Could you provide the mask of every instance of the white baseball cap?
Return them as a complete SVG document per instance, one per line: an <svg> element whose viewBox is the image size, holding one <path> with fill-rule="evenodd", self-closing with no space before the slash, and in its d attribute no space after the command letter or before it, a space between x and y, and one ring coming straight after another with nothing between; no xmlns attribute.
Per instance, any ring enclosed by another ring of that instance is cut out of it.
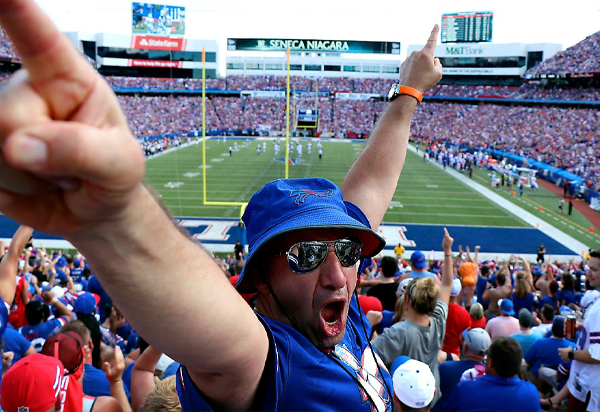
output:
<svg viewBox="0 0 600 412"><path fill-rule="evenodd" d="M399 283L396 293L396 295L398 298L404 295L405 291L405 287L413 280L412 278L408 278L403 280Z"/></svg>
<svg viewBox="0 0 600 412"><path fill-rule="evenodd" d="M450 294L451 297L455 297L459 295L462 289L461 281L460 279L455 277L453 280L453 281Z"/></svg>
<svg viewBox="0 0 600 412"><path fill-rule="evenodd" d="M422 362L416 360L410 359L398 367L393 374L393 385L395 394L402 403L412 408L420 408L428 406L432 401L435 395L436 389L436 381L428 365Z"/></svg>

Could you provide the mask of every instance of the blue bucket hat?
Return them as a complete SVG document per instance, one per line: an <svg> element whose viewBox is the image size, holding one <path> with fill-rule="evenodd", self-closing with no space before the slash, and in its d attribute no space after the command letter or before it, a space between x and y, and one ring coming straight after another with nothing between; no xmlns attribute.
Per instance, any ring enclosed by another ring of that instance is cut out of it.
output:
<svg viewBox="0 0 600 412"><path fill-rule="evenodd" d="M248 258L235 287L241 293L253 293L257 291L252 279L252 274L256 265L256 256L263 246L280 235L310 229L319 229L328 230L335 229L350 230L362 243L362 258L371 257L380 252L385 245L385 240L375 232L362 223L348 215L341 191L334 183L322 178L310 178L306 179L281 179L268 183L253 195L245 210L242 219L246 227L249 246Z"/></svg>

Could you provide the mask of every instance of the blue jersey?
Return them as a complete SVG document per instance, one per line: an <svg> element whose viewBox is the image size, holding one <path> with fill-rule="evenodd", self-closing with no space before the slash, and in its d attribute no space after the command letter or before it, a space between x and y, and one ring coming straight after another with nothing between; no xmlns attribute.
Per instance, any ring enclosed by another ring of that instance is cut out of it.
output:
<svg viewBox="0 0 600 412"><path fill-rule="evenodd" d="M104 371L96 368L90 364L84 364L83 382L82 383L83 391L85 395L97 397L102 396L111 396L110 387L110 383L108 380ZM123 385L126 396L129 400L130 394L129 389L127 385Z"/></svg>
<svg viewBox="0 0 600 412"><path fill-rule="evenodd" d="M371 351L361 324L361 315L368 334L371 328L353 296L350 306L345 334L341 342L329 353L325 353L316 347L304 336L290 326L274 320L257 315L267 332L270 342L270 351L263 374L265 385L265 394L262 404L255 406L261 410L323 410L392 411L392 396L387 389L393 390L391 378L381 359ZM177 374L177 389L183 411L212 410L192 381L185 367L181 366ZM387 384L383 382L381 372Z"/></svg>
<svg viewBox="0 0 600 412"><path fill-rule="evenodd" d="M450 396L443 408L444 411L453 412L494 412L517 411L541 412L539 396L536 388L532 383L520 380L518 377L507 378L491 375L484 375L473 381L464 381L459 383Z"/></svg>
<svg viewBox="0 0 600 412"><path fill-rule="evenodd" d="M4 333L4 350L5 352L9 351L14 353L14 357L11 366L15 363L20 360L23 354L28 351L31 346L31 342L27 339L10 325L8 326Z"/></svg>
<svg viewBox="0 0 600 412"><path fill-rule="evenodd" d="M66 317L61 317L35 325L30 325L24 326L18 330L24 337L30 341L38 353L40 352L46 340L52 333L56 329L58 329L65 325L68 321Z"/></svg>
<svg viewBox="0 0 600 412"><path fill-rule="evenodd" d="M100 296L100 301L98 305L100 318L100 323L102 323L106 320L105 311L106 303L112 303L112 299L110 297L106 292L95 275L92 275L89 279L87 287L88 292L96 294Z"/></svg>
<svg viewBox="0 0 600 412"><path fill-rule="evenodd" d="M530 366L530 368L532 373L537 379L540 367L545 366L556 370L561 363L561 359L558 353L559 348L577 347L574 343L562 338L549 337L540 339L533 343L527 353L524 354L524 359Z"/></svg>
<svg viewBox="0 0 600 412"><path fill-rule="evenodd" d="M83 269L81 268L72 268L74 269L70 269L70 275L74 283L81 283L81 282L83 278Z"/></svg>

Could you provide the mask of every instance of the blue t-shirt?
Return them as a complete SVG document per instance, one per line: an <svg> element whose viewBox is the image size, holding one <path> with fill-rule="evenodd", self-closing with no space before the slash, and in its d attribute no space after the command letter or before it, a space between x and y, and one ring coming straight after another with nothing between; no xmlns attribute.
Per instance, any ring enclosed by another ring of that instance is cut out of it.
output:
<svg viewBox="0 0 600 412"><path fill-rule="evenodd" d="M132 371L134 366L136 362L134 361L129 364L125 369L122 376L122 379L125 387L129 389L131 388L131 383Z"/></svg>
<svg viewBox="0 0 600 412"><path fill-rule="evenodd" d="M476 288L477 302L479 302L484 308L486 310L489 304L489 301L484 301L483 299L483 295L486 289L488 282L488 278L481 276L479 276L477 282Z"/></svg>
<svg viewBox="0 0 600 412"><path fill-rule="evenodd" d="M84 364L83 391L85 395L96 397L101 396L111 396L110 389L110 383L106 377L105 372L97 368L90 364ZM130 393L127 385L123 385L126 396L129 400Z"/></svg>
<svg viewBox="0 0 600 412"><path fill-rule="evenodd" d="M533 375L537 378L539 369L542 365L556 370L561 363L561 359L558 353L558 348L576 347L575 343L569 341L565 339L550 337L541 339L535 342L524 356L525 361L529 364Z"/></svg>
<svg viewBox="0 0 600 412"><path fill-rule="evenodd" d="M5 352L9 351L14 353L14 357L11 365L12 365L21 359L22 355L29 350L32 345L32 343L10 325L9 325L5 331L4 336L4 350Z"/></svg>
<svg viewBox="0 0 600 412"><path fill-rule="evenodd" d="M47 338L52 335L55 329L59 329L66 324L69 320L63 316L35 325L27 325L20 328L19 331L25 338L31 342L37 352L40 352Z"/></svg>
<svg viewBox="0 0 600 412"><path fill-rule="evenodd" d="M564 305L568 305L576 302L576 296L573 290L560 290L558 293L558 297L559 301L565 300Z"/></svg>
<svg viewBox="0 0 600 412"><path fill-rule="evenodd" d="M437 281L439 279L434 273L427 271L416 271L412 271L408 273L409 278L417 279L429 277Z"/></svg>
<svg viewBox="0 0 600 412"><path fill-rule="evenodd" d="M538 333L533 333L525 335L525 334L520 333L509 335L516 339L519 343L522 349L524 356L528 352L533 343L542 338L545 337Z"/></svg>
<svg viewBox="0 0 600 412"><path fill-rule="evenodd" d="M98 305L100 318L100 323L102 323L106 320L105 312L106 302L112 302L112 300L104 289L95 275L92 275L89 279L87 287L88 292L96 294L100 297L100 301Z"/></svg>
<svg viewBox="0 0 600 412"><path fill-rule="evenodd" d="M557 308L558 306L558 296L552 297L549 295L547 295L540 299L539 308L543 308L544 305L548 304L552 306L553 308Z"/></svg>
<svg viewBox="0 0 600 412"><path fill-rule="evenodd" d="M541 412L539 395L537 389L532 383L522 380L517 377L507 378L503 378L493 375L484 375L473 381L464 381L459 383L444 406L443 410L451 412L497 412L516 411Z"/></svg>
<svg viewBox="0 0 600 412"><path fill-rule="evenodd" d="M180 363L176 362L172 362L165 370L162 379L163 380L171 376L176 375L178 368L179 370Z"/></svg>
<svg viewBox="0 0 600 412"><path fill-rule="evenodd" d="M9 324L8 320L9 316L7 304L0 298L0 338L3 336L5 331Z"/></svg>
<svg viewBox="0 0 600 412"><path fill-rule="evenodd" d="M393 321L393 317L395 313L394 311L383 310L382 313L382 320L377 326L377 334L381 334L386 328L391 326Z"/></svg>
<svg viewBox="0 0 600 412"><path fill-rule="evenodd" d="M325 353L316 347L303 335L291 327L280 322L257 315L265 328L270 341L270 349L263 375L265 394L260 405L254 406L260 410L335 410L372 411L371 399L379 406L375 409L391 411L392 399L381 379L380 371L384 374L388 389L393 390L392 380L382 361L375 362L360 323L361 311L358 306L356 299L352 297L344 338L331 353ZM185 367L183 366L178 370L177 389L183 411L212 410L192 381ZM367 318L363 316L363 322L367 325Z"/></svg>
<svg viewBox="0 0 600 412"><path fill-rule="evenodd" d="M470 360L462 360L460 361L448 361L442 362L439 366L440 389L442 396L436 403L432 409L432 411L444 411L442 407L450 397L453 391L460 381L462 375L465 371L474 367L477 365L483 365L482 363Z"/></svg>
<svg viewBox="0 0 600 412"><path fill-rule="evenodd" d="M520 310L524 308L528 310L529 312L533 312L533 308L534 294L530 292L530 293L525 296L525 298L518 298L514 292L511 297L513 302L515 315L514 317L518 318L518 314Z"/></svg>

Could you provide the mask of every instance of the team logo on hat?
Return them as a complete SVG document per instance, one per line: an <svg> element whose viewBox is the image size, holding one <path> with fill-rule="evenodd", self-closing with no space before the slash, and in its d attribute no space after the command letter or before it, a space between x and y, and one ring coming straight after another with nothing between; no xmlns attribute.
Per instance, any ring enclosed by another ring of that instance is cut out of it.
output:
<svg viewBox="0 0 600 412"><path fill-rule="evenodd" d="M294 203L297 205L304 203L307 198L311 196L320 197L325 197L333 195L334 191L333 190L319 191L315 191L304 189L302 190L295 190L290 193L290 198L296 197Z"/></svg>

